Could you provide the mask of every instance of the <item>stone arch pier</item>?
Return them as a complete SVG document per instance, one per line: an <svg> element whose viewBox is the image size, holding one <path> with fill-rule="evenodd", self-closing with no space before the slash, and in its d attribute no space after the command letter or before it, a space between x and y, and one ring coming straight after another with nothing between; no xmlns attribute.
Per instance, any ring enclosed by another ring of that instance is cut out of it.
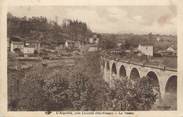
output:
<svg viewBox="0 0 183 117"><path fill-rule="evenodd" d="M145 65L143 64L137 63L121 60L116 60L103 57L102 56L103 65L102 69L103 73L103 76L104 80L110 84L112 83L112 79L120 79L125 77L133 79L141 78L144 76L148 78L154 87L156 87L160 93L162 99L165 95L165 93L173 92L176 93L177 91L177 71L176 69L166 68L162 66Z"/></svg>

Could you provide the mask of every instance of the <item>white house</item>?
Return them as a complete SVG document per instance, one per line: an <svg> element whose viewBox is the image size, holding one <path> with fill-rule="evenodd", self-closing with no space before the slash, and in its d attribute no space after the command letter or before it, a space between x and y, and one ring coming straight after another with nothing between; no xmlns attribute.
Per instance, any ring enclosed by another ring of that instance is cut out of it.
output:
<svg viewBox="0 0 183 117"><path fill-rule="evenodd" d="M161 40L160 37L158 37L155 39L159 42Z"/></svg>
<svg viewBox="0 0 183 117"><path fill-rule="evenodd" d="M97 35L93 35L93 36L89 38L89 43L92 44L98 44L99 42L99 37L98 39Z"/></svg>
<svg viewBox="0 0 183 117"><path fill-rule="evenodd" d="M36 51L39 52L40 48L40 43L37 41L25 41L24 44L24 50L23 48L24 52L23 50L24 54L32 54Z"/></svg>
<svg viewBox="0 0 183 117"><path fill-rule="evenodd" d="M34 54L36 50L39 54L40 46L40 42L38 41L32 41L34 40L30 41L29 41L19 37L11 37L10 42L10 51L14 53L16 48L17 49L18 49L25 54Z"/></svg>
<svg viewBox="0 0 183 117"><path fill-rule="evenodd" d="M142 54L149 56L153 56L153 46L151 45L147 45L145 44L141 45L143 44L139 44L138 49Z"/></svg>
<svg viewBox="0 0 183 117"><path fill-rule="evenodd" d="M167 52L173 52L173 53L177 51L172 47L168 47L167 50Z"/></svg>
<svg viewBox="0 0 183 117"><path fill-rule="evenodd" d="M18 48L19 49L21 49L19 50L23 52L24 50L24 42L15 41L11 41L10 46L10 51L14 53L15 51L14 50Z"/></svg>
<svg viewBox="0 0 183 117"><path fill-rule="evenodd" d="M117 44L118 48L120 48L122 44L123 43L119 42Z"/></svg>
<svg viewBox="0 0 183 117"><path fill-rule="evenodd" d="M75 41L70 40L66 40L65 43L65 48L71 48L69 49L74 48L75 42Z"/></svg>
<svg viewBox="0 0 183 117"><path fill-rule="evenodd" d="M91 46L88 48L88 52L93 52L98 51L98 47L96 46Z"/></svg>
<svg viewBox="0 0 183 117"><path fill-rule="evenodd" d="M91 44L94 43L94 38L90 37L89 40L90 45Z"/></svg>

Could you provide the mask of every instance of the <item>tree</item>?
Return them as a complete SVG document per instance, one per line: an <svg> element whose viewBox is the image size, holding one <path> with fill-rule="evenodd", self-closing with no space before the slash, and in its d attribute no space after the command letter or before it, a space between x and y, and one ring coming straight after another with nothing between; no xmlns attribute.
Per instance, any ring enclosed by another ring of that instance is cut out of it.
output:
<svg viewBox="0 0 183 117"><path fill-rule="evenodd" d="M70 100L68 97L69 93L69 82L65 75L64 75L61 73L56 73L51 77L53 78L49 78L45 80L44 81L44 88L43 86L44 91L48 97L47 109L50 110L62 110L68 107L72 107Z"/></svg>
<svg viewBox="0 0 183 117"><path fill-rule="evenodd" d="M103 40L102 43L101 41L99 46L103 49L113 49L117 47L116 42L111 39L105 39L107 40Z"/></svg>
<svg viewBox="0 0 183 117"><path fill-rule="evenodd" d="M92 33L92 32L88 27L86 23L76 20L66 20L63 22L63 26L65 30L64 31L68 34L69 34L71 39L77 41L86 41L85 39L89 37Z"/></svg>
<svg viewBox="0 0 183 117"><path fill-rule="evenodd" d="M157 98L153 91L153 88L151 84L147 78L145 77L144 77L139 80L138 80L134 83L133 83L134 81L126 79L120 80L115 80L115 86L114 90L112 90L113 95L114 95L112 99L111 100L113 104L113 110L124 110L122 111L129 110L131 111L136 110L150 110L152 106L155 102Z"/></svg>
<svg viewBox="0 0 183 117"><path fill-rule="evenodd" d="M10 13L8 13L7 16L7 27L8 37L16 36L25 37L25 39L31 40L36 39L36 40L40 40L43 47L46 46L53 48L58 45L59 42L63 42L66 39L77 41L81 41L86 42L89 36L90 37L92 35L92 31L90 30L85 22L83 22L76 20L67 20L67 22L63 22L63 25L59 25L57 22L53 21L48 21L46 17L29 17L31 18L23 17L16 17L14 16Z"/></svg>

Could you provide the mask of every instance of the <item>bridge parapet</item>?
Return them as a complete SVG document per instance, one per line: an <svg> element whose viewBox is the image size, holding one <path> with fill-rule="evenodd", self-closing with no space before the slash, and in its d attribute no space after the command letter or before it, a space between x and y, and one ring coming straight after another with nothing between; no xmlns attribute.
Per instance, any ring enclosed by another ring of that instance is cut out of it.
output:
<svg viewBox="0 0 183 117"><path fill-rule="evenodd" d="M157 69L170 71L177 72L177 68L169 67L165 65L160 64L156 65L146 62L148 61L142 62L138 62L131 60L125 60L121 58L116 58L112 56L106 55L108 56L104 55L106 56L102 56L102 58L105 58L109 60L113 60L116 61L130 64L137 65L144 67L147 67Z"/></svg>

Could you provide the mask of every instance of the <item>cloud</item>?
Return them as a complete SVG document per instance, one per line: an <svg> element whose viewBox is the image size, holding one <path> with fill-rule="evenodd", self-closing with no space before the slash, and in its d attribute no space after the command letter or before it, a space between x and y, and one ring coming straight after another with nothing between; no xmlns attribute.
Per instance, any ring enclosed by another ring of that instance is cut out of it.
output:
<svg viewBox="0 0 183 117"><path fill-rule="evenodd" d="M126 11L121 9L117 7L108 7L110 8L106 8L108 12L108 15L111 17L115 17L113 18L120 19L122 17L126 16L127 14L127 12Z"/></svg>
<svg viewBox="0 0 183 117"><path fill-rule="evenodd" d="M142 24L145 22L143 18L141 17L143 16L138 15L136 16L135 17L134 15L133 20L135 20L137 23Z"/></svg>

